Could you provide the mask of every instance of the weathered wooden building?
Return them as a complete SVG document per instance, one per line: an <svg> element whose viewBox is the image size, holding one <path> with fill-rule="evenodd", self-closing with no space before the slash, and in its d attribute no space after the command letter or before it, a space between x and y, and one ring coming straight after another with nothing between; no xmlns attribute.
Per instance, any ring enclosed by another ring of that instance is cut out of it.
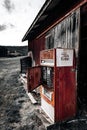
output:
<svg viewBox="0 0 87 130"><path fill-rule="evenodd" d="M87 63L86 59L87 53L87 0L66 0L68 1L62 0L46 0L46 1L33 22L26 33L25 34L22 40L23 41L28 40L28 51L32 53L32 67L31 67L27 70L28 74L28 79L27 77L28 85L28 91L32 91L35 88L40 85L42 85L41 90L42 108L48 115L52 120L56 122L57 121L66 119L76 115L77 109L77 98L78 96L81 101L87 101Z"/></svg>

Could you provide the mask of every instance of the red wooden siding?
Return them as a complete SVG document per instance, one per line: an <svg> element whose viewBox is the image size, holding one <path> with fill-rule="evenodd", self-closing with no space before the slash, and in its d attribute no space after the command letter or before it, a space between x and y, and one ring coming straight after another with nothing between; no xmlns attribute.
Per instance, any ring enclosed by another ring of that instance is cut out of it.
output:
<svg viewBox="0 0 87 130"><path fill-rule="evenodd" d="M33 58L35 62L35 65L40 65L40 51L45 49L45 36L42 37L38 39L36 39L29 43L28 48L30 52L31 50L33 54Z"/></svg>

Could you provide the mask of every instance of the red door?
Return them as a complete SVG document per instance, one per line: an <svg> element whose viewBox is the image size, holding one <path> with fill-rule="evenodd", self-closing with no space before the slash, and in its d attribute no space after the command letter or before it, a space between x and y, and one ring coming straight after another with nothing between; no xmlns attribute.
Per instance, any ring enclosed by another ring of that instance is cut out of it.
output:
<svg viewBox="0 0 87 130"><path fill-rule="evenodd" d="M75 63L73 62L73 66L59 67L55 67L55 122L60 121L71 118L71 117L75 116L76 112L76 95L77 97L76 90L76 76L75 67ZM73 61L75 61L75 58L72 59L74 59Z"/></svg>
<svg viewBox="0 0 87 130"><path fill-rule="evenodd" d="M40 85L41 71L41 70L40 66L34 66L36 67L28 68L28 72L27 83L28 92L31 92L32 91Z"/></svg>

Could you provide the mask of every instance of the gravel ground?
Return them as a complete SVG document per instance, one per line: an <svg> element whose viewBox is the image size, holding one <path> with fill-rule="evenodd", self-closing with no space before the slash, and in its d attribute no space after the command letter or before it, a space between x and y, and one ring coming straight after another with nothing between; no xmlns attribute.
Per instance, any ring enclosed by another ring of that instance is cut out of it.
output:
<svg viewBox="0 0 87 130"><path fill-rule="evenodd" d="M0 130L46 130L45 125L46 127L47 123L49 124L45 118L41 115L44 115L44 113L40 113L40 102L37 104L33 105L27 95L22 83L21 82L19 77L20 73L20 57L16 58L0 58ZM70 120L63 122L59 122L53 125L48 126L47 129L48 130L87 130L87 105L85 106L83 105L80 111L81 111L76 117L71 120ZM44 124L42 120L42 118L44 120Z"/></svg>
<svg viewBox="0 0 87 130"><path fill-rule="evenodd" d="M41 118L39 118L38 113L40 116L39 108L37 104L36 105L36 106L32 104L27 95L24 88L22 83L21 83L19 79L20 71L20 57L16 58L12 58L14 59L8 58L1 58L0 61L0 130L45 130L45 127L42 122Z"/></svg>

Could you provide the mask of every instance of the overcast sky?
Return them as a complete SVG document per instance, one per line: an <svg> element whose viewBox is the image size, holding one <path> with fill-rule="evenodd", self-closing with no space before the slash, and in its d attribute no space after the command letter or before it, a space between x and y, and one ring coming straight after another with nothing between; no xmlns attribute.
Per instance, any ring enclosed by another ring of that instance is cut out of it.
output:
<svg viewBox="0 0 87 130"><path fill-rule="evenodd" d="M0 45L5 45L5 46L9 45L13 46L11 45L19 46L23 45L27 45L28 42L21 42L22 39L24 35L33 21L43 4L44 4L45 0L0 0Z"/></svg>

